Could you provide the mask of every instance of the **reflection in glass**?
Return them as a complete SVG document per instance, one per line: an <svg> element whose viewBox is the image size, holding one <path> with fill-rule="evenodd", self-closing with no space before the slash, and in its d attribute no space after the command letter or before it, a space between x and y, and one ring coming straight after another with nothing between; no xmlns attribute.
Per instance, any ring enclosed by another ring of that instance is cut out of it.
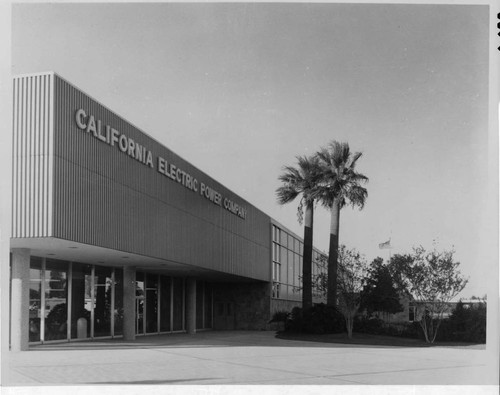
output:
<svg viewBox="0 0 500 395"><path fill-rule="evenodd" d="M144 302L145 292L144 273L138 272L136 274L136 334L144 334Z"/></svg>
<svg viewBox="0 0 500 395"><path fill-rule="evenodd" d="M54 260L47 260L45 274L45 333L44 340L67 339L67 273L68 263Z"/></svg>
<svg viewBox="0 0 500 395"><path fill-rule="evenodd" d="M212 328L212 305L213 307L212 300L212 287L210 283L205 283L205 294L204 303L205 307L204 311L205 315L205 328Z"/></svg>
<svg viewBox="0 0 500 395"><path fill-rule="evenodd" d="M42 260L39 258L32 257L30 261L30 279L29 302L29 341L31 342L40 341L41 331L40 332L41 324L41 297L42 293L41 289L42 271Z"/></svg>
<svg viewBox="0 0 500 395"><path fill-rule="evenodd" d="M166 332L171 331L170 321L171 309L171 277L160 276L160 293L161 297L160 304L161 308L160 321L160 332Z"/></svg>
<svg viewBox="0 0 500 395"><path fill-rule="evenodd" d="M153 333L158 332L158 292L157 288L158 284L158 275L154 274L147 274L146 277L146 333Z"/></svg>
<svg viewBox="0 0 500 395"><path fill-rule="evenodd" d="M112 268L99 266L95 266L95 275L94 279L95 283L94 322L94 337L111 336L111 304Z"/></svg>
<svg viewBox="0 0 500 395"><path fill-rule="evenodd" d="M197 281L196 284L196 329L203 329L204 303L203 304L204 294L204 282L201 281Z"/></svg>
<svg viewBox="0 0 500 395"><path fill-rule="evenodd" d="M114 334L115 336L123 334L123 270L115 267L115 294L114 317Z"/></svg>
<svg viewBox="0 0 500 395"><path fill-rule="evenodd" d="M72 280L71 303L71 339L90 337L91 315L91 265L78 263L72 263ZM81 329L78 331L78 326Z"/></svg>
<svg viewBox="0 0 500 395"><path fill-rule="evenodd" d="M174 292L173 293L174 298L173 299L173 330L178 331L183 330L183 313L184 307L183 303L184 287L184 283L182 278L174 278L173 281Z"/></svg>

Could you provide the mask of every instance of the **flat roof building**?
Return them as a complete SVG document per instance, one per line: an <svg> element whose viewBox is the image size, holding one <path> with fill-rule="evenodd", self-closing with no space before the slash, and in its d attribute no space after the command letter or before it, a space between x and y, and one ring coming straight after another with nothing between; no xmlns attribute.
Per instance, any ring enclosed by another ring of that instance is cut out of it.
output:
<svg viewBox="0 0 500 395"><path fill-rule="evenodd" d="M13 154L11 256L11 349L26 350L30 343L122 336L128 340L140 335L185 331L189 333L207 329L265 329L273 311L291 308L301 302L300 282L303 244L301 239L245 200L143 132L54 73L41 73L14 77Z"/></svg>

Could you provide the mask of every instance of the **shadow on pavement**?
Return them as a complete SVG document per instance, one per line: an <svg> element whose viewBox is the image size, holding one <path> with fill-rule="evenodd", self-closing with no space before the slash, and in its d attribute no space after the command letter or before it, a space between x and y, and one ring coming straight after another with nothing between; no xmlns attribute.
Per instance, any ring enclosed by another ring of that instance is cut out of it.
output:
<svg viewBox="0 0 500 395"><path fill-rule="evenodd" d="M126 341L122 339L112 339L43 344L30 346L30 351L97 350L110 349L114 350L125 349L147 349L151 348L160 349L226 347L257 347L262 346L271 347L352 348L400 348L445 347L476 349L485 349L485 344L435 344L431 346L421 341L414 339L403 339L380 336L360 336L350 340L340 334L334 335L315 335L283 336L274 332L250 331L211 331L190 335L182 333L145 336L139 337L134 341Z"/></svg>

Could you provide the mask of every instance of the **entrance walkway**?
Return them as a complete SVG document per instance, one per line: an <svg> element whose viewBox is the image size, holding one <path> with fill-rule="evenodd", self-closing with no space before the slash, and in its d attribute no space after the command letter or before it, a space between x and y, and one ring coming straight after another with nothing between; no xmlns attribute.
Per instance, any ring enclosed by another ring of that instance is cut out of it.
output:
<svg viewBox="0 0 500 395"><path fill-rule="evenodd" d="M476 347L442 347L422 348L376 347L321 343L275 339L275 332L232 331L224 332L208 331L191 336L184 334L142 337L133 342L118 340L66 343L31 347L29 351L9 354L8 377L2 377L2 385L20 386L31 385L93 385L154 384L159 385L182 384L198 385L225 384L307 384L330 385L400 384L404 385L423 384L428 385L457 384L494 385L497 374L489 364L487 351Z"/></svg>

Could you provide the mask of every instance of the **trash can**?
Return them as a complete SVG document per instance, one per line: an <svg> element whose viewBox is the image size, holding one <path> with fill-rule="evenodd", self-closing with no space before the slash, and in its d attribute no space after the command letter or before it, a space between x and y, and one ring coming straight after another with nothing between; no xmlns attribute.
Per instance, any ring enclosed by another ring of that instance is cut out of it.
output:
<svg viewBox="0 0 500 395"><path fill-rule="evenodd" d="M86 319L82 317L77 320L77 338L80 339L87 338L87 321Z"/></svg>

